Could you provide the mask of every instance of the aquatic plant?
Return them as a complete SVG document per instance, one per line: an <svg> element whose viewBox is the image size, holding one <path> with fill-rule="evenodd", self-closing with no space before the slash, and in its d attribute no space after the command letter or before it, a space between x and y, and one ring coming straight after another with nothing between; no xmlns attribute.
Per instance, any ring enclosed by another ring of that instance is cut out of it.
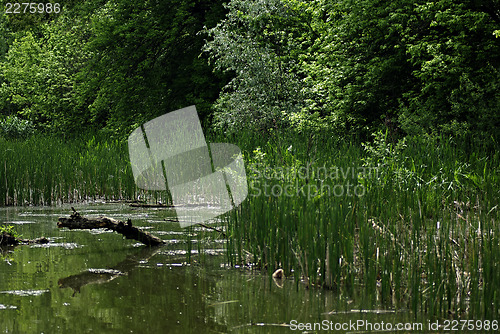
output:
<svg viewBox="0 0 500 334"><path fill-rule="evenodd" d="M225 217L229 239L227 243L228 259L232 264L244 264L268 270L269 276L276 268L282 268L298 282L302 280L309 286L323 286L351 294L354 286L361 286L368 302L382 301L385 306L442 316L453 314L493 319L499 316L500 307L500 269L498 265L500 251L498 202L500 185L500 154L486 143L475 142L471 139L435 138L408 138L397 143L390 143L385 134L379 133L373 142L362 146L322 139L317 148L309 148L307 142L295 136L275 138L266 144L250 135L236 143L243 149L247 162L250 194L240 208Z"/></svg>
<svg viewBox="0 0 500 334"><path fill-rule="evenodd" d="M37 135L22 141L13 141L0 138L0 205L50 205L58 203L100 199L133 199L138 195L130 168L126 142L115 140L103 140L93 136L78 138L66 141L62 138Z"/></svg>
<svg viewBox="0 0 500 334"><path fill-rule="evenodd" d="M14 230L14 226L12 225L7 225L3 224L1 225L0 226L0 234L7 234L15 238L20 238L21 236Z"/></svg>

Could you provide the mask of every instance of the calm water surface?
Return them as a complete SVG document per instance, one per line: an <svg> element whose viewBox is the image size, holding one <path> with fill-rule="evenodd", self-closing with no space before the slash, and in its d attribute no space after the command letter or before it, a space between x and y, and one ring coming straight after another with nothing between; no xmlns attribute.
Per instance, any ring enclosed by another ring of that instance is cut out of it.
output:
<svg viewBox="0 0 500 334"><path fill-rule="evenodd" d="M10 223L24 238L49 237L49 245L22 245L2 252L0 259L0 332L5 333L273 333L308 332L304 330L291 331L290 322L311 323L327 320L336 323L354 322L361 319L372 322L395 323L414 320L408 312L378 311L360 296L346 297L337 292L315 289L305 289L304 285L287 279L282 286L275 283L269 275L244 269L231 268L225 265L224 245L215 232L196 229L189 235L176 224L164 220L172 213L167 210L133 209L124 204L93 204L74 207L85 216L107 215L120 219L131 218L136 226L144 228L167 241L167 245L157 248L148 248L115 233L99 230L95 231L58 229L56 223L59 216L70 216L70 206L51 208L32 207L14 208L0 208L0 223ZM367 331L340 330L336 333ZM189 260L186 254L189 250L192 255Z"/></svg>

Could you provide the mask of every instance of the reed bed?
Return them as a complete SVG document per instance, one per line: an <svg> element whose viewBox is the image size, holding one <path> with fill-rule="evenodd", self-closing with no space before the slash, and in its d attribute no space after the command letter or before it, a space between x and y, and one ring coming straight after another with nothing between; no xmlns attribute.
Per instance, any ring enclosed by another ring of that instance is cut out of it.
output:
<svg viewBox="0 0 500 334"><path fill-rule="evenodd" d="M42 136L35 136L25 140L7 140L0 138L0 206L21 205L50 205L100 199L133 199L138 197L130 166L127 148L127 143L116 140L103 140L93 136L74 139L67 141L61 138Z"/></svg>
<svg viewBox="0 0 500 334"><path fill-rule="evenodd" d="M367 302L390 308L408 309L417 314L448 317L453 316L495 320L500 316L500 260L499 223L500 157L494 140L490 146L470 139L465 140L409 138L392 145L384 134L378 134L372 144L362 146L321 138L317 147L295 136L265 142L251 135L236 142L243 150L247 163L249 195L239 208L225 216L229 238L227 245L228 261L234 265L249 265L268 270L269 274L281 267L298 282L302 280L309 286L319 286L335 289L351 295L361 287Z"/></svg>

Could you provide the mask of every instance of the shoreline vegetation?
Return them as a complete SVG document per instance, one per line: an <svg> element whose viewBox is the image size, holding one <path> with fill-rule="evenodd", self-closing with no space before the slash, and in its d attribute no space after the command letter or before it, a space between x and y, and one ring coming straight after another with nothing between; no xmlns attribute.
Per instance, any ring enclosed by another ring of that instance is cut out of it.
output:
<svg viewBox="0 0 500 334"><path fill-rule="evenodd" d="M297 282L303 281L309 287L321 287L344 292L349 295L360 292L389 308L401 309L443 317L473 317L479 319L496 319L500 310L500 261L499 222L500 157L495 140L481 141L470 138L430 138L408 137L392 143L386 133L377 133L372 141L366 143L344 142L330 138L318 138L314 146L299 135L286 134L263 136L243 132L236 138L217 138L217 142L232 142L242 149L247 169L249 196L239 207L221 217L227 239L227 259L230 264L266 270L270 277L278 268ZM165 202L161 194L141 192L135 186L129 163L126 142L95 136L67 141L38 134L25 140L0 140L0 206L54 205L100 199L113 200L145 200L149 203ZM359 191L347 192L349 185Z"/></svg>
<svg viewBox="0 0 500 334"><path fill-rule="evenodd" d="M44 237L33 239L24 239L14 231L13 226L11 225L4 226L0 225L0 251L2 251L1 247L11 247L23 244L44 244L49 243L48 239Z"/></svg>
<svg viewBox="0 0 500 334"><path fill-rule="evenodd" d="M136 188L129 160L127 141L111 140L102 135L91 135L84 137L78 137L66 140L60 137L37 134L26 139L3 139L0 135L0 206L59 205L65 203L72 203L101 200L110 201L125 201L141 203L146 201L167 203L169 195L165 192L148 192Z"/></svg>

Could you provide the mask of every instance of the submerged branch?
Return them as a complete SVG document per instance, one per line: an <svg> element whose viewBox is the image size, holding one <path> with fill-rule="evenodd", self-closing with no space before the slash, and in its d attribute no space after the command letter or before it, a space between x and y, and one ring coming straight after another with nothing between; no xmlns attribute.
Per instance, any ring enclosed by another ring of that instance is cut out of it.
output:
<svg viewBox="0 0 500 334"><path fill-rule="evenodd" d="M193 225L197 225L206 229L208 229L220 233L223 238L227 238L227 237L225 233L222 229L217 229L219 228L209 226L202 223L196 223ZM176 217L175 219L169 218L165 218L164 221L178 223L186 223L191 224L191 222L190 221L186 221L178 220Z"/></svg>
<svg viewBox="0 0 500 334"><path fill-rule="evenodd" d="M128 239L133 239L149 246L154 246L164 244L163 240L139 229L133 226L130 219L126 222L103 216L96 218L87 218L83 217L72 207L73 213L69 218L59 218L57 225L60 228L65 227L71 229L94 229L105 228L114 231L123 235Z"/></svg>
<svg viewBox="0 0 500 334"><path fill-rule="evenodd" d="M24 239L18 238L9 233L5 232L0 233L0 246L16 246L20 244L45 244L49 242L48 238L43 237L35 239Z"/></svg>

